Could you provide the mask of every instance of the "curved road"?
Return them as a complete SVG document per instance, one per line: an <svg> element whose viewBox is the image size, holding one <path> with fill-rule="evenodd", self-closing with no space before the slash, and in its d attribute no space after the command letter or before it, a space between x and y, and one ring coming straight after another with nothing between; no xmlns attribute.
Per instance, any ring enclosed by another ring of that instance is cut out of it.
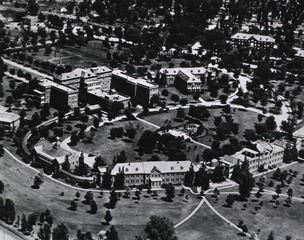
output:
<svg viewBox="0 0 304 240"><path fill-rule="evenodd" d="M26 239L25 237L21 237L12 232L9 228L7 228L3 227L0 223L0 239L3 240L22 240Z"/></svg>

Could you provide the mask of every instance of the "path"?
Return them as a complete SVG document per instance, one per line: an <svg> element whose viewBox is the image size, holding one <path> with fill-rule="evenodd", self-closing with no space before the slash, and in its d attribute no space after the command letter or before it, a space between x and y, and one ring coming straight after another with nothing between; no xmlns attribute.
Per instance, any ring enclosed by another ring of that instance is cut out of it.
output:
<svg viewBox="0 0 304 240"><path fill-rule="evenodd" d="M232 222L226 218L215 209L210 203L207 199L205 201L208 207L218 216L223 220L228 223L228 225L232 226L233 227L240 232L242 232L244 231ZM248 236L249 238L250 234L246 233L245 233L247 237Z"/></svg>
<svg viewBox="0 0 304 240"><path fill-rule="evenodd" d="M190 219L200 208L203 204L205 201L206 203L206 198L203 198L195 209L185 218L180 222L175 225L174 224L174 228L177 228L178 227Z"/></svg>
<svg viewBox="0 0 304 240"><path fill-rule="evenodd" d="M27 239L26 237L22 237L15 234L9 227L5 227L4 224L1 223L0 226L0 239L3 240L23 240Z"/></svg>
<svg viewBox="0 0 304 240"><path fill-rule="evenodd" d="M26 67L20 64L10 60L3 58L2 58L4 62L5 63L13 66L24 71L34 74L41 77L50 79L50 78L52 79L53 77L49 75L42 73L36 70L29 67Z"/></svg>

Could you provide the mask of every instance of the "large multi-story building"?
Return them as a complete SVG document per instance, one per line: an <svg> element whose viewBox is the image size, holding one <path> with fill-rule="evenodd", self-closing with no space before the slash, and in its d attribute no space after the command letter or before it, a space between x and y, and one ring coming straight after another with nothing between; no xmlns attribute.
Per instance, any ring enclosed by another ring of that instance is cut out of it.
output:
<svg viewBox="0 0 304 240"><path fill-rule="evenodd" d="M61 109L66 106L71 106L69 107L73 108L78 106L78 91L69 87L56 83L48 79L43 79L38 85L37 90L36 88L30 96L33 101L41 106L45 103L47 103L51 106L57 109Z"/></svg>
<svg viewBox="0 0 304 240"><path fill-rule="evenodd" d="M141 162L123 163L119 163L115 165L110 174L114 177L117 174L123 171L125 176L125 185L128 186L150 185L151 189L160 188L164 183L181 184L184 182L184 178L185 174L189 169L192 165L195 172L200 169L190 161L150 161L148 162Z"/></svg>
<svg viewBox="0 0 304 240"><path fill-rule="evenodd" d="M142 101L146 103L149 103L151 98L153 95L157 95L159 93L159 89L158 85L155 84L139 78L139 79L133 77L120 70L114 70L112 74L111 89L115 89L118 92L127 95L131 97L135 96L137 97Z"/></svg>
<svg viewBox="0 0 304 240"><path fill-rule="evenodd" d="M275 141L272 143L265 141L258 141L253 144L252 148L244 148L240 151L230 156L226 155L220 159L220 162L230 169L230 174L233 168L236 164L244 162L246 160L248 161L249 167L250 172L256 172L262 165L266 169L274 165L277 165L283 162L283 158L285 149L285 143L280 141Z"/></svg>
<svg viewBox="0 0 304 240"><path fill-rule="evenodd" d="M85 91L89 92L100 91L100 90L105 91L109 91L110 89L112 71L110 68L103 66L94 67L89 69L78 68L70 72L66 73L58 74L54 74L54 80L55 82L78 90L83 87Z"/></svg>
<svg viewBox="0 0 304 240"><path fill-rule="evenodd" d="M174 84L177 89L186 94L190 93L201 92L202 87L201 84L201 80L196 77L188 70L184 70L182 71L180 70L176 76L176 78Z"/></svg>
<svg viewBox="0 0 304 240"><path fill-rule="evenodd" d="M200 79L200 77L205 76L206 72L206 68L202 67L191 67L189 68L162 68L160 71L160 79L161 77L164 81L165 85L169 86L173 86L175 84L175 80L177 75L180 71L197 78L198 79Z"/></svg>
<svg viewBox="0 0 304 240"><path fill-rule="evenodd" d="M275 43L275 39L269 36L261 35L250 34L244 33L237 33L232 36L231 37L232 42L234 47L252 48L261 49L271 49L274 47Z"/></svg>
<svg viewBox="0 0 304 240"><path fill-rule="evenodd" d="M111 83L112 73L112 69L109 68L105 66L99 66L90 69L93 73L97 75L97 78L100 82L100 90L103 91L110 91Z"/></svg>

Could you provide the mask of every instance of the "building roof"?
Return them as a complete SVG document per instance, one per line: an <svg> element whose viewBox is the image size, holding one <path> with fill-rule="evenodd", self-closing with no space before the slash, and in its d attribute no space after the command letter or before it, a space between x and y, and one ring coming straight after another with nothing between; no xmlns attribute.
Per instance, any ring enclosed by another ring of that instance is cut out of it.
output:
<svg viewBox="0 0 304 240"><path fill-rule="evenodd" d="M253 35L253 38L258 41L265 42L275 43L275 39L269 36L263 35Z"/></svg>
<svg viewBox="0 0 304 240"><path fill-rule="evenodd" d="M100 74L106 73L108 72L112 72L112 69L109 68L105 66L96 66L98 67L90 68L90 70L98 76Z"/></svg>
<svg viewBox="0 0 304 240"><path fill-rule="evenodd" d="M264 42L268 42L273 43L275 42L275 39L270 36L262 35L253 34L243 33L237 33L232 36L231 35L231 39L246 40L248 40L252 38L258 41Z"/></svg>
<svg viewBox="0 0 304 240"><path fill-rule="evenodd" d="M18 120L21 117L18 115L13 113L1 112L0 115L0 122L3 123L12 123Z"/></svg>
<svg viewBox="0 0 304 240"><path fill-rule="evenodd" d="M194 76L189 70L185 71L182 71L180 70L177 75L178 76L184 81L188 83L201 83L201 80Z"/></svg>
<svg viewBox="0 0 304 240"><path fill-rule="evenodd" d="M45 153L50 156L55 158L67 155L70 155L71 153L60 147L60 144L56 142L54 143L52 143L47 140L43 138L38 141L38 142L34 147L35 151L41 153ZM55 146L57 143L57 147Z"/></svg>
<svg viewBox="0 0 304 240"><path fill-rule="evenodd" d="M236 165L236 163L237 165L239 161L240 160L234 157L229 155L226 155L222 157L219 161L229 165L232 166Z"/></svg>
<svg viewBox="0 0 304 240"><path fill-rule="evenodd" d="M193 165L194 169L194 171L198 171L200 169L194 164L191 163L193 162L186 160L188 161L155 161L141 162L123 163L119 163L115 165L111 172L112 175L116 175L120 170L124 170L125 174L150 174L152 170L157 170L161 172L162 173L173 173L184 172L188 171L191 165Z"/></svg>
<svg viewBox="0 0 304 240"><path fill-rule="evenodd" d="M65 92L70 93L76 92L78 91L74 89L63 85L61 84L59 84L47 79L43 79L39 84L42 86L47 87L53 87L61 90Z"/></svg>
<svg viewBox="0 0 304 240"><path fill-rule="evenodd" d="M116 76L120 77L135 85L140 85L151 89L154 88L158 88L158 85L153 83L151 83L141 78L138 79L131 76L121 70L116 70L118 69L114 70L113 70L112 74Z"/></svg>
<svg viewBox="0 0 304 240"><path fill-rule="evenodd" d="M242 33L238 33L234 34L232 37L231 35L231 39L237 39L250 40L248 39L252 38L253 35L252 34Z"/></svg>
<svg viewBox="0 0 304 240"><path fill-rule="evenodd" d="M92 92L88 93L94 95L103 99L105 99L109 101L114 101L112 102L116 101L120 102L121 101L125 101L130 100L130 97L123 95L119 93L110 94L110 93L103 91L94 91L96 92Z"/></svg>
<svg viewBox="0 0 304 240"><path fill-rule="evenodd" d="M206 68L202 67L191 67L189 68L162 68L160 71L160 73L167 75L177 75L179 71L188 72L189 72L194 75L201 75L205 73L206 72Z"/></svg>
<svg viewBox="0 0 304 240"><path fill-rule="evenodd" d="M302 48L300 51L299 49L295 55L297 57L304 57L304 51Z"/></svg>

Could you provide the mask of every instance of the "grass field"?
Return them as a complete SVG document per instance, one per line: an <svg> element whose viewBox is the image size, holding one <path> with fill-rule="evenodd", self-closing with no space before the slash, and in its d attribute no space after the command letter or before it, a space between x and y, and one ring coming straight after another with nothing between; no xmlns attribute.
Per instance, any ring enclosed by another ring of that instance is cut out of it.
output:
<svg viewBox="0 0 304 240"><path fill-rule="evenodd" d="M56 64L63 62L66 65L71 65L73 69L80 67L92 67L92 64L95 63L98 65L104 65L106 61L106 50L103 46L101 41L93 40L88 42L87 46L67 46L58 50L53 49L52 53L48 56L44 55L44 49L42 49L37 53L35 53L34 58L43 61L47 60Z"/></svg>
<svg viewBox="0 0 304 240"><path fill-rule="evenodd" d="M285 180L286 187L282 188L282 193L287 194L287 190L290 188L294 189L293 190L293 196L301 198L304 198L304 180L301 179L303 179L304 169L304 164L302 163L297 163L293 165L286 168L282 168L281 171L287 170L287 171L291 170L293 171L297 171L298 173L297 177L293 177L293 179L292 183L288 185ZM271 173L269 173L265 176L267 176L265 185L265 189L268 189L274 191L276 186L282 182L280 182L275 180L271 178L273 174L273 172ZM273 181L274 185L274 187L268 187L268 185L270 181Z"/></svg>
<svg viewBox="0 0 304 240"><path fill-rule="evenodd" d="M78 205L78 210L74 212L69 210L71 200L75 198L76 191L62 185L60 185L46 178L44 182L38 190L32 189L33 179L37 173L17 162L5 154L0 160L0 178L5 184L5 190L1 197L6 198L10 198L15 202L17 215L28 214L34 212L38 214L48 208L51 212L54 218L55 226L59 223L66 223L70 230L70 237L75 236L78 229L85 231L91 231L94 235L103 229L109 228L101 223L104 222L104 216L107 209L103 205L109 200L109 195L105 193L103 198L99 198L97 193L94 194L99 209L95 216L86 212L91 208L81 202L85 193L84 189L80 191L81 195ZM184 197L176 196L171 204L160 199L164 196L164 192L159 192L159 197L156 199L144 197L145 193L142 193L141 199L138 204L131 198L135 195L133 193L130 199L123 199L119 200L115 209L111 210L113 218L111 224L115 225L119 232L120 239L133 239L136 234L142 234L144 229L145 224L149 221L150 216L154 214L167 217L175 224L183 219L197 206L199 199L190 195L188 201L183 201ZM64 196L59 195L64 191Z"/></svg>
<svg viewBox="0 0 304 240"><path fill-rule="evenodd" d="M280 204L278 208L274 208L274 203L270 201L272 200L271 195L264 194L260 199L265 204L256 212L254 208L259 205L255 200L254 196L245 203L249 206L244 210L242 210L244 202L240 202L236 201L231 208L224 207L225 203L226 195L221 195L219 198L219 202L213 204L217 211L222 214L233 223L238 224L239 220L243 220L249 229L249 233L261 231L259 235L261 240L266 240L271 231L273 231L275 239L280 240L285 240L285 235L290 235L294 239L302 239L304 232L303 226L304 222L304 217L302 213L304 209L304 204L294 201L290 207L282 206L286 197L279 197ZM211 202L215 201L208 196Z"/></svg>
<svg viewBox="0 0 304 240"><path fill-rule="evenodd" d="M145 123L137 121L126 121L122 120L114 123L110 125L105 125L99 128L95 135L92 143L85 143L81 141L75 146L70 146L75 150L79 151L83 150L88 153L99 154L106 159L106 164L113 164L113 160L114 156L118 154L123 150L125 150L129 161L141 161L149 159L151 156L151 154L146 154L140 159L138 159L138 153L134 150L138 149L137 142L144 130L150 130L154 131L157 129ZM138 129L134 141L126 137L112 139L110 136L110 132L111 128L123 127L124 128L130 123L134 124L132 125ZM157 153L152 153L157 155L163 160L167 160L167 156L163 154Z"/></svg>
<svg viewBox="0 0 304 240"><path fill-rule="evenodd" d="M177 237L178 235L180 240L186 239L193 240L212 239L216 239L220 240L225 239L236 239L234 240L244 239L244 237L238 235L236 230L231 227L221 219L217 216L204 204L194 216L185 223L177 228L176 231Z"/></svg>

